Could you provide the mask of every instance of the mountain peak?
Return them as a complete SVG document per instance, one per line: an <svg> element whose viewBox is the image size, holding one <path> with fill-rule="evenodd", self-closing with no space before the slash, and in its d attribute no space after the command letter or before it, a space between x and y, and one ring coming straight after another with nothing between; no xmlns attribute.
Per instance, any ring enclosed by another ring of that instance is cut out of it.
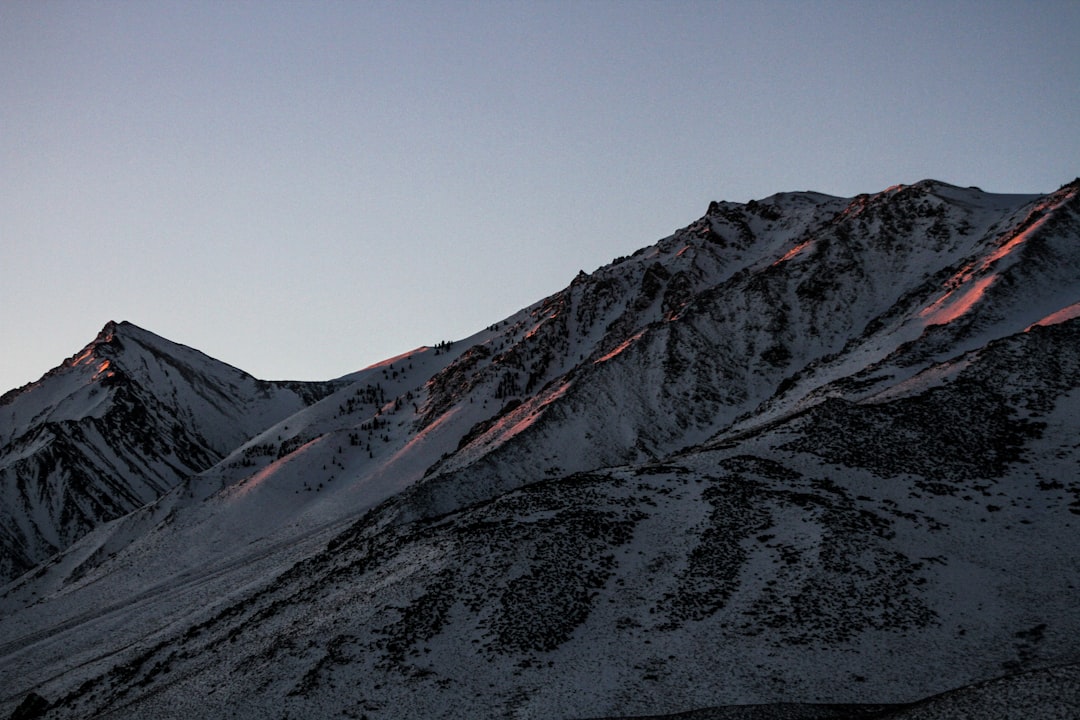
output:
<svg viewBox="0 0 1080 720"><path fill-rule="evenodd" d="M99 358L101 348L114 344L118 324L110 319L92 341L81 350L67 359L62 363L61 368L68 368L90 363Z"/></svg>
<svg viewBox="0 0 1080 720"><path fill-rule="evenodd" d="M0 396L0 582L7 580L62 549L97 526L159 498L184 479L215 464L239 444L278 421L298 411L339 387L340 383L266 382L185 346L167 340L129 323L109 320L92 341L37 381Z"/></svg>

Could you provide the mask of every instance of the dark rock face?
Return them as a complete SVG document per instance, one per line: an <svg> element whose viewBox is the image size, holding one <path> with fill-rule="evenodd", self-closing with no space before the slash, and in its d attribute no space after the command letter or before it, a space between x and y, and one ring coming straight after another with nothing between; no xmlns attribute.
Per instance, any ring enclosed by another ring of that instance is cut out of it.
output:
<svg viewBox="0 0 1080 720"><path fill-rule="evenodd" d="M49 708L49 703L46 699L35 693L29 693L10 716L12 720L35 720L38 718L44 717Z"/></svg>

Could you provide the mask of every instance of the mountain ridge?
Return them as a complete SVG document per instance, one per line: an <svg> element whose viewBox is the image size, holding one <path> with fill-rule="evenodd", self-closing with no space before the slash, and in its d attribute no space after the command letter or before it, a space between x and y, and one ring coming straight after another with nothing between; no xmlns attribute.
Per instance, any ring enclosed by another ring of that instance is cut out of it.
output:
<svg viewBox="0 0 1080 720"><path fill-rule="evenodd" d="M573 280L568 287L463 340L413 350L345 377L322 398L261 428L142 508L99 527L52 561L0 590L0 683L12 689L0 702L12 708L32 691L47 699L50 717L240 712L253 718L283 712L409 717L536 714L555 717L650 715L773 703L908 703L988 678L1080 662L1080 619L1069 600L1080 577L1073 537L1080 513L1075 436L1080 409L1080 203L1077 180L1046 196L1004 195L927 180L853 198L786 192L747 204L712 202L703 217L665 239Z"/></svg>

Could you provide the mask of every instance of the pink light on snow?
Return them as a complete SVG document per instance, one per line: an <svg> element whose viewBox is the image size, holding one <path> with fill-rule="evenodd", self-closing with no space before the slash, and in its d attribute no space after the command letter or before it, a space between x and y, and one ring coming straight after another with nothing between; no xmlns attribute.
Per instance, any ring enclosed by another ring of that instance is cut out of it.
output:
<svg viewBox="0 0 1080 720"><path fill-rule="evenodd" d="M643 335L644 331L641 331L621 343L615 348L603 356L594 361L594 364L602 363L607 361L618 355Z"/></svg>
<svg viewBox="0 0 1080 720"><path fill-rule="evenodd" d="M940 325L947 324L967 313L982 297L993 282L997 279L997 275L991 274L965 286L961 286L947 293L934 303L920 312L920 317L926 318L928 325Z"/></svg>
<svg viewBox="0 0 1080 720"><path fill-rule="evenodd" d="M772 264L774 267L794 257L800 253L812 243L809 239L797 245L784 254L784 255Z"/></svg>
<svg viewBox="0 0 1080 720"><path fill-rule="evenodd" d="M86 348L81 354L73 358L69 362L70 366L75 366L89 361L93 359L93 346Z"/></svg>
<svg viewBox="0 0 1080 720"><path fill-rule="evenodd" d="M1037 326L1048 326L1064 322L1080 316L1080 301L1048 315L1026 328L1024 332L1028 332L1033 328Z"/></svg>
<svg viewBox="0 0 1080 720"><path fill-rule="evenodd" d="M495 439L506 440L524 431L539 419L548 406L566 394L572 384L568 382L548 390L537 402L524 403L517 408L501 418L479 438L473 441L488 444Z"/></svg>
<svg viewBox="0 0 1080 720"><path fill-rule="evenodd" d="M421 346L410 351L382 360L362 369L371 370L389 366L396 362L399 362L411 360L414 355L419 356L431 349L426 346Z"/></svg>
<svg viewBox="0 0 1080 720"><path fill-rule="evenodd" d="M1033 208L1024 222L1026 227L1003 243L982 259L978 266L968 265L950 279L946 285L948 291L934 303L920 312L920 317L926 318L928 325L946 324L967 313L983 296L996 279L998 274L990 273L975 281L975 275L986 272L996 263L1012 254L1046 223L1049 212L1075 197L1077 191L1073 189L1063 196L1043 202Z"/></svg>
<svg viewBox="0 0 1080 720"><path fill-rule="evenodd" d="M558 317L559 313L557 310L549 315L537 322L538 323L525 333L525 339L529 339L536 335L541 329L547 321L554 320Z"/></svg>
<svg viewBox="0 0 1080 720"><path fill-rule="evenodd" d="M1030 236L1046 222L1045 216L1034 223L1026 229L1010 239L1000 247L995 250L985 261L983 266L986 267L1010 254L1018 247L1028 240Z"/></svg>
<svg viewBox="0 0 1080 720"><path fill-rule="evenodd" d="M1077 191L1073 189L1062 197L1054 199L1049 199L1036 205L1029 214L1026 222L1030 220L1033 216L1040 215L1037 219L1020 232L994 251L984 262L983 267L987 267L993 263L1011 254L1014 250L1025 242L1040 228L1045 224L1051 211L1063 205L1076 196Z"/></svg>
<svg viewBox="0 0 1080 720"><path fill-rule="evenodd" d="M320 436L302 445L289 454L275 460L265 467L225 491L226 496L237 498L245 496L264 485L272 478L297 459L325 440L325 436Z"/></svg>

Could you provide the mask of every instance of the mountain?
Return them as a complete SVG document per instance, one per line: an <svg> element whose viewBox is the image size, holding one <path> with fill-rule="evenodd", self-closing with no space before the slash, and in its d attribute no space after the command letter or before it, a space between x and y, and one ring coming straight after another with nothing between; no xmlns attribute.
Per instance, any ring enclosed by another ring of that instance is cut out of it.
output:
<svg viewBox="0 0 1080 720"><path fill-rule="evenodd" d="M91 343L37 381L0 397L0 579L14 579L103 523L126 514L160 497L183 479L209 467L246 439L325 395L335 386L331 383L264 382L191 349L160 338L129 323L109 322Z"/></svg>
<svg viewBox="0 0 1080 720"><path fill-rule="evenodd" d="M1003 717L1073 717L1078 708L1080 551L1074 542L1080 518L1080 180L1047 195L1004 195L926 181L853 198L787 192L745 204L714 202L705 216L669 237L573 281L567 288L463 340L414 350L336 381L331 393L222 450L220 461L189 474L155 500L104 524L0 592L0 711L52 717L626 717L692 713L692 717L946 717L994 708Z"/></svg>

